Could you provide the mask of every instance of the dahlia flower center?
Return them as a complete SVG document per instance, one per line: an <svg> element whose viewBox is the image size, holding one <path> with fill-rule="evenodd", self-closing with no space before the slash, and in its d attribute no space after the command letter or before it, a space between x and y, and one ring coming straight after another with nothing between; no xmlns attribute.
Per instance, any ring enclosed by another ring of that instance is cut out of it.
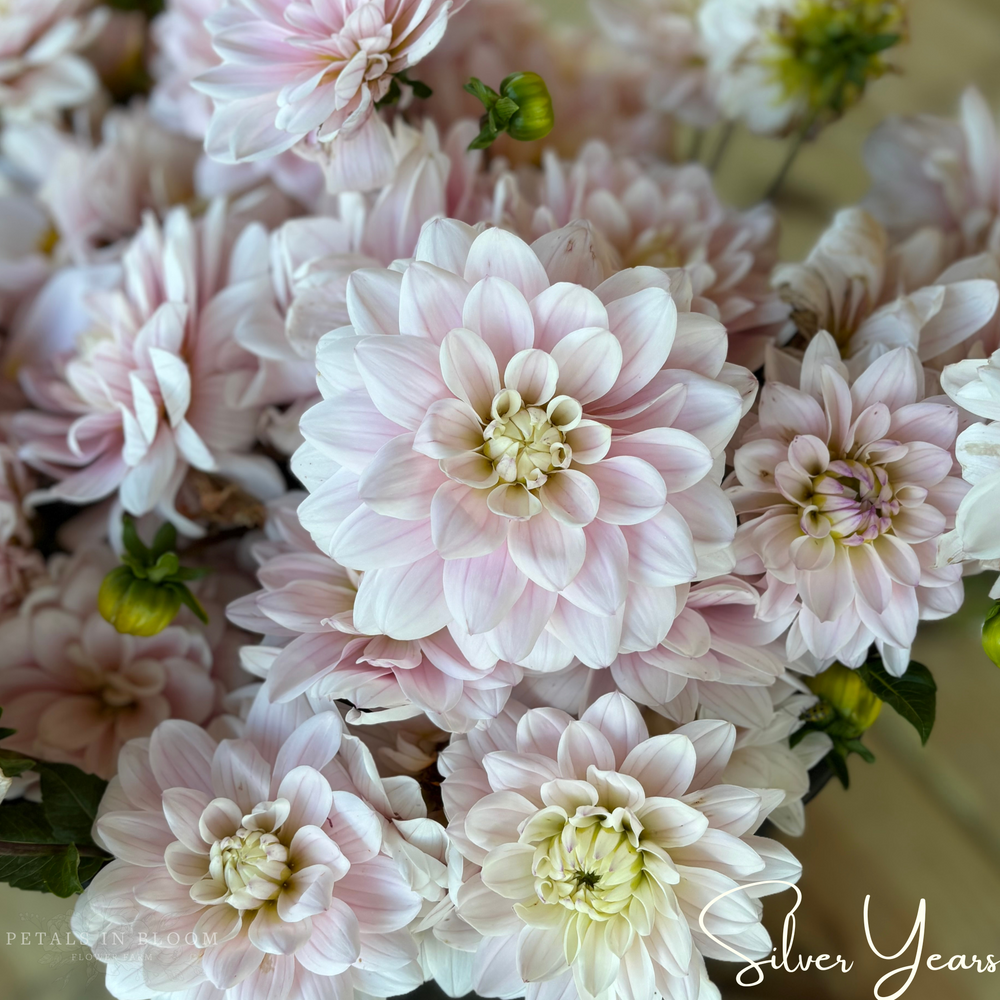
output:
<svg viewBox="0 0 1000 1000"><path fill-rule="evenodd" d="M99 663L87 654L80 645L75 645L67 650L68 657L74 662L78 679L84 688L98 696L105 707L111 710L130 708L142 700L161 694L166 685L167 675L162 663L152 659L140 659L108 667Z"/></svg>
<svg viewBox="0 0 1000 1000"><path fill-rule="evenodd" d="M213 844L210 856L210 868L221 866L222 876L231 895L226 901L240 909L256 909L280 894L281 889L292 873L288 865L288 849L275 834L241 828L235 834ZM251 905L245 905L248 892Z"/></svg>
<svg viewBox="0 0 1000 1000"><path fill-rule="evenodd" d="M257 910L266 903L277 899L291 877L294 867L290 860L288 847L280 838L278 832L290 813L290 804L286 798L257 803L252 812L242 817L242 824L233 834L216 839L210 848L208 873L191 887L190 896L199 902L213 904L226 903L239 910ZM209 825L207 819L209 810L228 812L236 808L234 803L216 799L203 816L200 824L203 834Z"/></svg>
<svg viewBox="0 0 1000 1000"><path fill-rule="evenodd" d="M802 514L800 522L804 532L814 537L831 536L845 544L858 544L873 540L891 528L893 516L900 511L900 503L889 481L888 474L883 467L849 459L833 460L827 470L812 480L812 495Z"/></svg>
<svg viewBox="0 0 1000 1000"><path fill-rule="evenodd" d="M484 428L482 453L493 465L502 482L523 484L529 490L542 486L552 472L568 468L572 459L572 449L566 442L566 434L580 423L583 409L576 400L566 396L555 396L545 407L525 405L518 391L506 389L495 395L491 410L492 421Z"/></svg>
<svg viewBox="0 0 1000 1000"><path fill-rule="evenodd" d="M596 807L587 807L568 820L558 833L537 843L532 868L535 879L535 891L540 900L583 913L596 920L608 920L627 908L643 879L644 861L629 815L620 810L609 813Z"/></svg>

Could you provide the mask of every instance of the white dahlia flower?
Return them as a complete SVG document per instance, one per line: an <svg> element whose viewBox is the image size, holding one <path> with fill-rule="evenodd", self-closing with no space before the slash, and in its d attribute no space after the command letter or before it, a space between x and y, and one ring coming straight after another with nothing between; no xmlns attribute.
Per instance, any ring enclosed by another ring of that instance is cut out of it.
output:
<svg viewBox="0 0 1000 1000"><path fill-rule="evenodd" d="M524 709L513 702L495 722L453 742L438 760L445 777L442 789L451 835L463 855L480 869L466 878L456 895L457 913L485 937L477 952L477 992L487 996L569 997L718 997L705 972L704 957L732 959L720 941L749 956L766 956L771 949L758 897L779 888L773 885L722 895L743 885L774 879L796 882L801 868L784 846L752 834L781 796L724 783L723 775L737 734L728 722L695 721L669 734L651 737L636 705L618 693L601 697L577 720L555 708Z"/></svg>
<svg viewBox="0 0 1000 1000"><path fill-rule="evenodd" d="M8 121L56 117L59 112L84 104L99 90L99 81L94 68L78 52L92 42L106 23L109 10L89 0L7 0L0 9L0 118Z"/></svg>
<svg viewBox="0 0 1000 1000"><path fill-rule="evenodd" d="M56 485L34 496L37 503L56 499L84 505L116 493L125 511L139 516L155 509L192 534L200 529L177 512L173 502L190 467L234 480L253 495L265 500L285 491L278 468L267 458L252 454L261 404L284 391L285 370L278 362L269 366L241 347L233 333L240 317L267 285L267 237L261 226L247 227L233 246L224 203L217 201L203 218L194 221L185 209L173 209L161 227L150 215L122 258L121 272L111 289L95 289L85 298L91 323L68 346L68 355L52 357L21 372L23 386L38 410L19 413L15 429L26 461L58 479Z"/></svg>
<svg viewBox="0 0 1000 1000"><path fill-rule="evenodd" d="M852 208L840 210L803 263L780 264L774 271L773 284L791 307L791 319L781 339L787 340L798 334L807 340L820 329L832 334L853 377L859 376L876 358L897 347L912 348L929 367L939 370L948 362L1000 346L1000 319L997 314L1000 262L985 253L953 262L949 257L940 230L922 229L900 244L890 245L883 227L863 209ZM767 378L783 378L783 372L767 370Z"/></svg>
<svg viewBox="0 0 1000 1000"><path fill-rule="evenodd" d="M890 672L904 673L919 619L947 617L962 604L961 568L934 569L937 539L954 524L955 513L968 486L952 473L958 421L957 409L943 402L924 399L924 371L914 350L900 347L880 356L856 379L850 380L831 334L820 332L805 350L798 387L770 380L761 391L759 412L750 422L735 453L729 493L741 520L736 545L740 575L766 574L775 591L801 600L802 608L789 634L788 654L791 661L807 652L827 663L836 658L850 667L861 664L872 641L878 644Z"/></svg>
<svg viewBox="0 0 1000 1000"><path fill-rule="evenodd" d="M385 997L410 991L422 980L415 944L404 928L420 910L420 897L409 888L396 862L385 853L382 816L354 791L340 759L342 724L336 712L313 713L274 707L259 697L250 712L244 739L217 741L193 724L173 720L158 727L149 739L129 742L122 751L118 775L103 798L94 832L117 859L97 875L75 907L73 931L107 967L107 988L119 999L170 996L224 1000L266 995L270 1000L361 993Z"/></svg>
<svg viewBox="0 0 1000 1000"><path fill-rule="evenodd" d="M464 0L382 0L361 4L346 0L232 0L205 20L222 63L199 77L193 86L213 99L215 107L206 135L206 150L213 158L230 163L261 159L283 152L312 134L321 142L356 136L375 115L377 102L386 97L395 76L410 69L437 45L444 33L450 14L462 7Z"/></svg>
<svg viewBox="0 0 1000 1000"><path fill-rule="evenodd" d="M899 240L928 225L940 229L949 236L956 256L984 251L1000 255L1000 140L996 117L979 91L972 86L963 93L957 122L929 115L888 118L872 132L865 144L865 161L872 179L872 188L864 204L883 224Z"/></svg>
<svg viewBox="0 0 1000 1000"><path fill-rule="evenodd" d="M306 413L300 427L306 440L292 464L311 493L298 514L323 552L363 573L352 615L358 631L418 641L454 623L506 661L565 666L573 653L595 665L611 664L621 647L634 648L645 617L659 615L676 585L730 570L734 516L713 472L756 383L748 371L725 364L726 331L715 319L686 311L690 298L661 269L637 268L617 273L593 290L557 278L588 267L591 257L585 229L559 230L530 246L499 228L480 232L450 219L425 225L412 263L401 269L355 271L346 288L351 324L323 337L316 356L323 401Z"/></svg>

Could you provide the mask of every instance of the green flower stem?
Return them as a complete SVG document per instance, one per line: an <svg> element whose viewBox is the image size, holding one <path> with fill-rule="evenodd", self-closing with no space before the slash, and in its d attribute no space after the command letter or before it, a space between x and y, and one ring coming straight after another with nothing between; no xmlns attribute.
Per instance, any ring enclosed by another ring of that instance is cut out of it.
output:
<svg viewBox="0 0 1000 1000"><path fill-rule="evenodd" d="M714 175L720 167L736 129L736 121L727 121L723 128L718 142L708 165L709 172Z"/></svg>
<svg viewBox="0 0 1000 1000"><path fill-rule="evenodd" d="M802 148L818 118L819 110L810 116L799 130L791 144L783 162L777 174L765 193L764 201L773 201L777 196Z"/></svg>

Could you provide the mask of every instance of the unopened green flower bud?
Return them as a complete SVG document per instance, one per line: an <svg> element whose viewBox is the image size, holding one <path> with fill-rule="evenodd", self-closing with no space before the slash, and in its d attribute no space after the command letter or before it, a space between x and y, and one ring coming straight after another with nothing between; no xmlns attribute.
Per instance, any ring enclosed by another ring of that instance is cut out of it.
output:
<svg viewBox="0 0 1000 1000"><path fill-rule="evenodd" d="M1000 666L1000 602L996 602L986 616L982 629L982 645L986 654L995 665Z"/></svg>
<svg viewBox="0 0 1000 1000"><path fill-rule="evenodd" d="M463 88L482 102L487 111L480 121L481 132L470 144L469 149L487 148L504 131L521 142L539 139L549 134L554 124L554 115L551 97L544 81L538 74L530 72L515 72L502 81L499 94L474 77Z"/></svg>
<svg viewBox="0 0 1000 1000"><path fill-rule="evenodd" d="M176 587L138 578L129 566L124 565L112 570L105 578L98 594L98 608L102 616L113 625L118 632L139 636L150 636L158 634L173 621L181 607L181 597Z"/></svg>
<svg viewBox="0 0 1000 1000"><path fill-rule="evenodd" d="M554 125L554 114L552 100L542 77L532 72L518 72L509 75L501 82L500 89L501 98L509 98L517 105L517 109L509 120L506 130L514 139L521 141L530 141L543 138L550 133Z"/></svg>
<svg viewBox="0 0 1000 1000"><path fill-rule="evenodd" d="M847 668L838 662L817 676L807 679L807 683L812 691L835 709L840 717L848 721L859 736L874 724L880 713L882 702L867 686L858 671Z"/></svg>

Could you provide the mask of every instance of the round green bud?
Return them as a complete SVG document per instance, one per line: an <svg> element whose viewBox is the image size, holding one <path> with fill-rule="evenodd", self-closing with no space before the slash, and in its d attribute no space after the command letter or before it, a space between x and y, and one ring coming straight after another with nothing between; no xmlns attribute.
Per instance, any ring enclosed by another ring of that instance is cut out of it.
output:
<svg viewBox="0 0 1000 1000"><path fill-rule="evenodd" d="M835 709L840 716L851 724L859 736L874 724L880 713L883 703L866 685L857 671L848 668L839 663L836 663L818 676L807 679L807 683L813 693L821 697Z"/></svg>
<svg viewBox="0 0 1000 1000"><path fill-rule="evenodd" d="M509 98L518 105L518 109L509 120L505 130L515 139L521 141L529 141L542 138L550 133L554 125L554 114L551 97L544 81L539 75L531 72L518 72L506 76L500 86L500 94L502 98Z"/></svg>
<svg viewBox="0 0 1000 1000"><path fill-rule="evenodd" d="M98 596L98 608L101 614L118 632L138 636L150 636L158 634L173 621L181 607L181 598L173 586L161 585L137 577L129 567L122 565L113 570L104 578Z"/></svg>
<svg viewBox="0 0 1000 1000"><path fill-rule="evenodd" d="M1000 602L996 602L986 616L982 629L982 646L986 654L995 665L1000 666Z"/></svg>

